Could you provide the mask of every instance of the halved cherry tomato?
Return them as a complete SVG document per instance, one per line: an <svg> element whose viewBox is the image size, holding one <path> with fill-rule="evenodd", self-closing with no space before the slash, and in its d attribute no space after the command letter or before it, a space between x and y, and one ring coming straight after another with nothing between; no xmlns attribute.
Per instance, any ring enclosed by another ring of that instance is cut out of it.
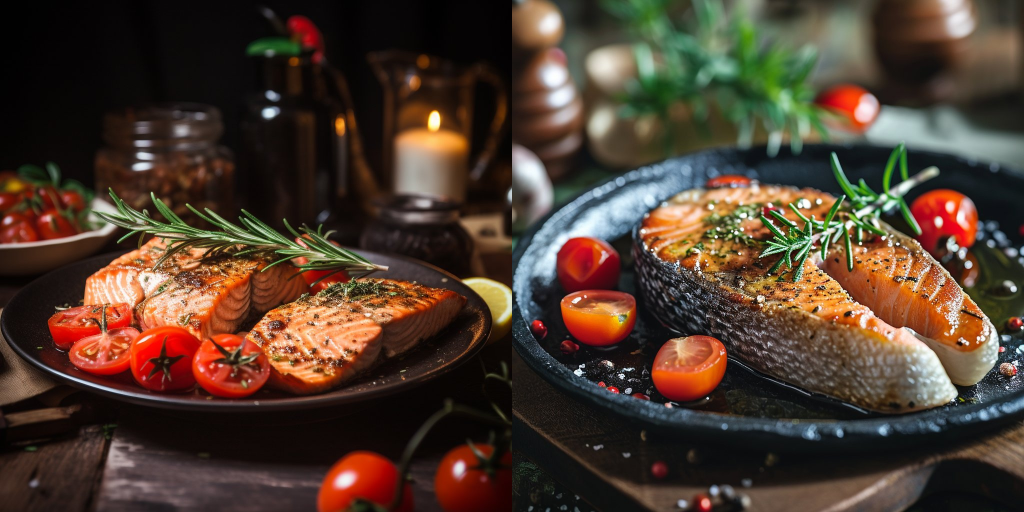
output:
<svg viewBox="0 0 1024 512"><path fill-rule="evenodd" d="M740 188L749 187L752 181L750 178L740 175L731 175L723 175L712 178L707 181L705 185L705 189L726 188Z"/></svg>
<svg viewBox="0 0 1024 512"><path fill-rule="evenodd" d="M122 328L110 329L102 333L84 338L74 343L69 352L69 360L79 369L90 373L102 375L111 375L121 373L128 370L130 365L130 350L132 342L141 333L131 326Z"/></svg>
<svg viewBox="0 0 1024 512"><path fill-rule="evenodd" d="M26 222L22 222L11 225L0 227L0 243L21 243L38 241L39 237L32 225Z"/></svg>
<svg viewBox="0 0 1024 512"><path fill-rule="evenodd" d="M49 209L40 214L35 223L37 231L40 237L47 240L68 237L77 234L77 231L68 219L55 209Z"/></svg>
<svg viewBox="0 0 1024 512"><path fill-rule="evenodd" d="M154 391L170 391L188 389L195 385L196 381L192 371L192 360L200 345L200 341L184 328L173 326L163 326L146 330L136 339L131 348L131 368L134 378L141 386Z"/></svg>
<svg viewBox="0 0 1024 512"><path fill-rule="evenodd" d="M843 121L840 127L854 132L861 133L871 126L879 114L880 104L877 98L866 90L856 85L843 84L835 86L820 93L815 100L816 104L841 116Z"/></svg>
<svg viewBox="0 0 1024 512"><path fill-rule="evenodd" d="M712 337L699 335L672 339L665 343L656 355L652 369L652 379L657 390L663 395L671 400L686 402L700 399L713 391L721 381L724 375L727 362L726 349L720 341Z"/></svg>
<svg viewBox="0 0 1024 512"><path fill-rule="evenodd" d="M605 346L614 344L626 338L633 329L636 319L636 303L633 296L622 292L602 290L584 290L567 295L561 301L561 312L565 324L572 336L582 343L593 346Z"/></svg>
<svg viewBox="0 0 1024 512"><path fill-rule="evenodd" d="M562 246L558 253L556 270L559 281L567 292L572 292L588 289L613 289L617 284L620 273L620 256L613 247L603 240L587 237L571 238Z"/></svg>
<svg viewBox="0 0 1024 512"><path fill-rule="evenodd" d="M200 386L212 395L227 398L239 398L251 395L261 388L268 379L270 371L269 361L258 344L233 334L220 334L204 341L193 357L192 364L193 375Z"/></svg>
<svg viewBox="0 0 1024 512"><path fill-rule="evenodd" d="M960 247L971 247L976 239L978 215L975 205L970 198L956 191L947 189L940 189L927 192L913 201L910 210L920 226L921 234L916 237L924 249L936 255L943 247L938 247L943 238L953 236Z"/></svg>
<svg viewBox="0 0 1024 512"><path fill-rule="evenodd" d="M58 311L48 319L49 330L56 346L63 350L70 349L73 343L85 337L100 334L103 317L105 314L107 329L128 327L132 320L132 314L130 306L124 303L79 306Z"/></svg>
<svg viewBox="0 0 1024 512"><path fill-rule="evenodd" d="M457 446L446 454L439 465L435 475L434 489L439 503L445 512L492 512L509 511L513 510L512 453L506 450L499 460L490 461L495 448L488 444L475 443L472 448L467 444Z"/></svg>
<svg viewBox="0 0 1024 512"><path fill-rule="evenodd" d="M78 191L69 189L59 191L59 197L65 208L70 208L75 212L81 212L85 207L85 201L81 194Z"/></svg>
<svg viewBox="0 0 1024 512"><path fill-rule="evenodd" d="M350 280L348 274L344 271L340 271L336 272L327 270L311 270L302 272L302 277L310 288L310 293L315 294L327 288L332 284L337 283L344 283ZM308 259L304 257L297 257L292 260L297 265L302 265L307 263ZM307 234L294 240L303 247L308 247L302 238L307 238ZM334 246L340 246L337 242L331 241Z"/></svg>
<svg viewBox="0 0 1024 512"><path fill-rule="evenodd" d="M384 507L388 507L394 498L399 474L395 464L388 459L376 453L367 451L356 451L350 453L334 464L325 476L320 488L317 499L317 512L330 512L347 511L358 500L365 501ZM406 481L403 488L403 497L395 512L412 512L414 508L411 485Z"/></svg>

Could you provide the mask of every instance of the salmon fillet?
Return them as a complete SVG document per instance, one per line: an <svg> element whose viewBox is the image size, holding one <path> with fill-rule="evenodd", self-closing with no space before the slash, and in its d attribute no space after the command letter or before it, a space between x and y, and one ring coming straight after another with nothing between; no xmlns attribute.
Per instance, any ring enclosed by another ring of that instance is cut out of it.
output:
<svg viewBox="0 0 1024 512"><path fill-rule="evenodd" d="M246 337L261 346L270 359L273 371L269 382L273 387L297 394L317 393L339 386L357 377L385 359L405 353L425 339L435 335L454 320L465 304L466 298L452 291L428 287L408 282L383 279L359 279L348 283L334 285L316 296L305 296L294 302L272 310L257 323Z"/></svg>
<svg viewBox="0 0 1024 512"><path fill-rule="evenodd" d="M728 345L731 354L760 371L813 392L829 395L865 408L883 412L905 412L944 405L957 395L953 382L973 384L994 365L994 327L941 266L909 238L886 226L890 234L854 247L858 263L848 272L843 244L833 244L823 262L816 251L804 264L802 280L792 282L792 269L773 276L767 273L781 256L758 257L771 234L757 218L765 205L796 204L805 216L823 219L836 198L817 190L755 184L747 188L685 191L645 216L635 233L634 250L641 291L648 305L662 322L685 333L715 335ZM797 215L786 210L786 217L798 223Z"/></svg>
<svg viewBox="0 0 1024 512"><path fill-rule="evenodd" d="M273 260L258 255L205 257L204 251L195 249L176 254L157 267L156 263L167 249L165 243L157 238L137 250L120 257L87 279L85 303L127 302L134 307L136 323L143 329L167 325L183 326L201 339L220 333L231 333L278 305L295 299L307 290L304 280L298 277L298 271L292 265L278 265L263 271Z"/></svg>
<svg viewBox="0 0 1024 512"><path fill-rule="evenodd" d="M909 328L937 354L952 382L958 385L973 385L982 379L995 364L998 357L998 334L993 324L943 267L922 248L917 241L889 227L891 235L885 238L877 237L853 248L856 272L846 272L845 248L841 247L825 260L823 268L841 284L855 300L871 304L875 314L889 323Z"/></svg>

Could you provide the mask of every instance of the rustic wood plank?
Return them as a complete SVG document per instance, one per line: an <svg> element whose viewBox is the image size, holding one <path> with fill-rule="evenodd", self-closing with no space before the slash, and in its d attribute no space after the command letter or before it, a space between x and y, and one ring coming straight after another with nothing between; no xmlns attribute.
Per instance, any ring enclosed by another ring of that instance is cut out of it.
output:
<svg viewBox="0 0 1024 512"><path fill-rule="evenodd" d="M25 446L11 446L0 453L0 510L31 512L70 511L87 511L100 477L107 444L102 426L92 425L79 428L76 435L53 440L34 446L34 451L26 451Z"/></svg>
<svg viewBox="0 0 1024 512"><path fill-rule="evenodd" d="M315 510L316 496L325 473L334 462L352 450L371 450L397 461L408 439L428 416L440 408L444 397L452 396L461 403L478 403L483 371L475 361L418 390L356 410L339 410L316 413L282 413L246 418L240 416L179 414L135 407L123 409L112 443L95 508L98 512L149 510L184 510L255 511ZM412 466L416 511L440 511L433 494L433 475L445 451L469 439L486 440L486 430L471 422L453 418L440 425L425 441ZM488 348L489 360L505 354L505 350Z"/></svg>
<svg viewBox="0 0 1024 512"><path fill-rule="evenodd" d="M728 484L750 496L757 510L772 512L811 510L901 510L934 490L975 492L1014 508L1024 499L1024 422L960 445L945 445L896 453L835 456L783 455L746 451L645 431L641 426L575 402L545 382L516 357L511 364L517 390L514 398L516 447L559 481L599 508L607 511L640 509L673 511L679 499L687 499L715 484ZM659 460L669 464L669 476L660 482L650 475L650 465ZM743 488L746 480L752 487Z"/></svg>

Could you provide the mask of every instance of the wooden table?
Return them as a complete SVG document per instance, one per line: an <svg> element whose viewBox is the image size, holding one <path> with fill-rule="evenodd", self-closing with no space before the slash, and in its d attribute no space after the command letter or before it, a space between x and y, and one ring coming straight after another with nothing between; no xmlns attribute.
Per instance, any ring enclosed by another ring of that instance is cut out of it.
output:
<svg viewBox="0 0 1024 512"><path fill-rule="evenodd" d="M1024 505L1024 422L979 438L966 439L961 444L895 453L836 456L796 455L731 450L727 447L648 431L641 425L576 402L554 388L526 366L522 360L514 356L511 366L516 385L513 406L515 415L513 433L517 449L567 488L575 490L598 511L646 510L679 512L678 499L688 500L712 486L727 484L751 497L753 511L868 511L903 510L922 497L938 491L968 493L984 496L1015 511ZM664 461L669 467L668 476L660 481L651 476L650 468L655 461Z"/></svg>
<svg viewBox="0 0 1024 512"><path fill-rule="evenodd" d="M79 391L61 403L81 405L85 424L68 434L35 444L0 447L0 511L82 511L173 510L265 511L315 510L317 491L328 468L348 451L371 449L397 461L409 438L428 416L442 407L443 398L450 397L461 403L486 408L481 392L483 370L476 359L412 392L361 407L252 417L176 413L127 405ZM444 452L470 438L483 442L488 436L485 428L457 419L448 419L423 442L412 466L416 511L440 511L433 494L433 475ZM496 369L499 362L514 357L508 339L486 347L480 357L490 369ZM1 308L29 278L0 280L0 304ZM7 413L40 406L30 401L3 410ZM510 279L510 272L498 272L498 279ZM506 258L498 263L509 267Z"/></svg>

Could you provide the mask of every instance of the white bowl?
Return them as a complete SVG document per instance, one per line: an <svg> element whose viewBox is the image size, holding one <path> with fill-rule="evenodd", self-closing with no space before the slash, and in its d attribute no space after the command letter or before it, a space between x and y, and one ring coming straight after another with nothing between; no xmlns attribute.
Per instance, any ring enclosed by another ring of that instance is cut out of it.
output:
<svg viewBox="0 0 1024 512"><path fill-rule="evenodd" d="M81 233L70 237L34 242L10 244L0 244L0 275L7 276L29 275L43 273L91 255L103 247L114 234L116 226L106 223L93 214L89 219L103 225L98 229ZM116 209L108 203L96 197L92 203L93 211L116 213Z"/></svg>

